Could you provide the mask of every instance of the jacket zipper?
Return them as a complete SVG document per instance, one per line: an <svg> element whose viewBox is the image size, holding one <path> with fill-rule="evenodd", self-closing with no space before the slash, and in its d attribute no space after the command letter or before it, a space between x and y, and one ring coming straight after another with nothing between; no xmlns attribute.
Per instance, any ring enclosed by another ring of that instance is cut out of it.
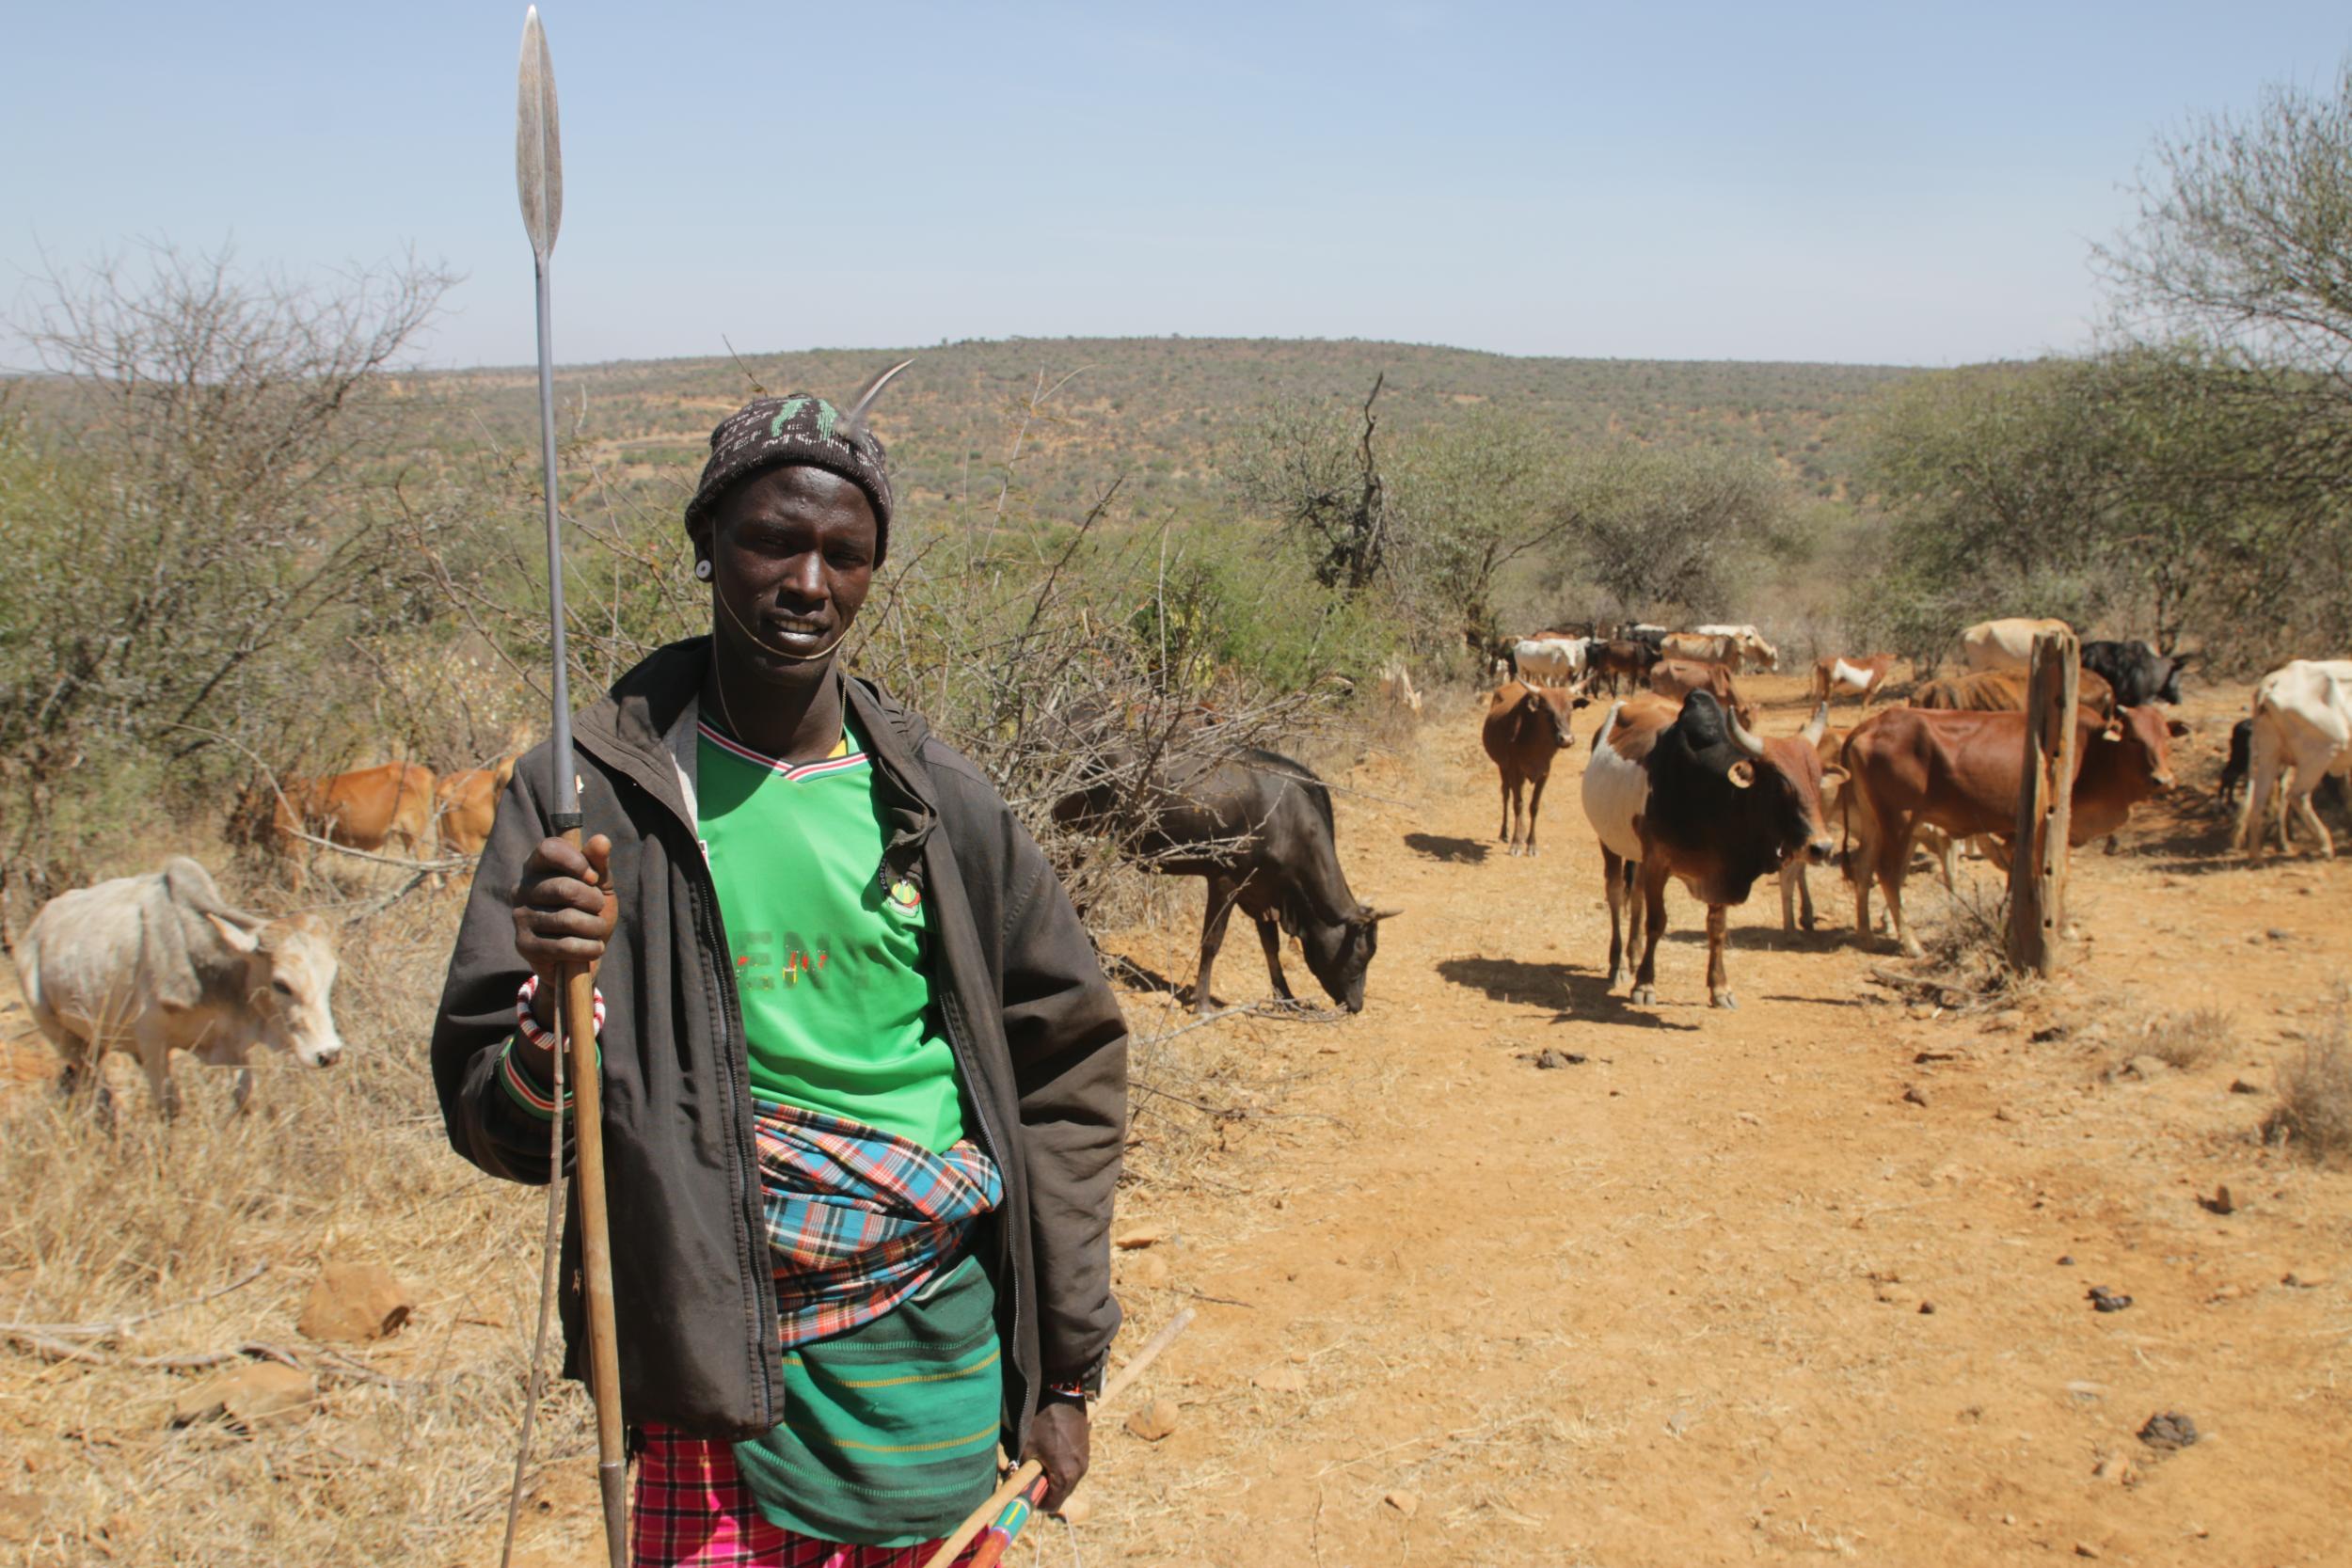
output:
<svg viewBox="0 0 2352 1568"><path fill-rule="evenodd" d="M715 974L716 1069L725 1085L739 1134L734 1141L737 1164L733 1170L739 1194L745 1186L744 1159L757 1168L747 1072L733 1070L729 1029L741 1036L739 1000L729 967L711 955L728 952L722 915L697 829L627 767L605 763L611 775L635 784L683 829L695 852L688 860L697 915L707 929L703 954L707 974ZM776 1312L771 1267L766 1266L766 1217L757 1205L746 1202L746 1225L753 1253L743 1260L755 1295L755 1348L761 1370L757 1418L769 1428L777 1424L781 1378L770 1376L771 1358L776 1350ZM580 749L595 754L594 745L581 743Z"/></svg>

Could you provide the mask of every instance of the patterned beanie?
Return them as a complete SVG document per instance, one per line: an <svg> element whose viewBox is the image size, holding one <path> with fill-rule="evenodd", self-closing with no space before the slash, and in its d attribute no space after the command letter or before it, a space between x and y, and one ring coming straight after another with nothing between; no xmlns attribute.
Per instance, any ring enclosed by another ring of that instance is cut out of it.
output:
<svg viewBox="0 0 2352 1568"><path fill-rule="evenodd" d="M860 486L868 499L877 522L874 565L879 568L885 555L893 505L884 447L869 429L850 427L850 420L827 400L797 392L787 397L757 397L718 425L710 436L711 452L683 516L690 531L708 518L723 493L737 482L767 469L787 465L803 465L827 470Z"/></svg>

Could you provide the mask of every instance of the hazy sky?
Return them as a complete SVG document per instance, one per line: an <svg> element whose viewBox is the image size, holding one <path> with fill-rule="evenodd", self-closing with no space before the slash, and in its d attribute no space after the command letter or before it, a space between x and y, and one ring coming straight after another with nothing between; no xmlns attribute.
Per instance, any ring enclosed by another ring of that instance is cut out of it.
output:
<svg viewBox="0 0 2352 1568"><path fill-rule="evenodd" d="M2201 112L2250 107L2266 83L2325 84L2352 44L2352 11L2321 3L1761 6L732 4L550 2L545 11L561 91L567 202L555 266L557 355L570 360L753 351L1027 335L1345 336L1439 342L1520 354L1947 363L2081 346L2098 309L2087 251L2129 218L2127 184L2155 135ZM10 0L0 65L0 304L48 257L66 264L153 235L303 271L415 250L467 275L425 350L435 364L516 363L532 356L530 263L513 185L514 85L520 3L31 5Z"/></svg>

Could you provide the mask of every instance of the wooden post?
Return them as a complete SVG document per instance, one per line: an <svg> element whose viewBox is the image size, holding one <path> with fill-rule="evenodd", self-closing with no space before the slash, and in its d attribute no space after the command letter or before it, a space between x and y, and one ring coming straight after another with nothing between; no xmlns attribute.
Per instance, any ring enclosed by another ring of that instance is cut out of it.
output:
<svg viewBox="0 0 2352 1568"><path fill-rule="evenodd" d="M2007 948L2011 969L2048 978L2058 968L2065 913L2065 888L2070 851L2072 785L2079 764L2076 752L2079 657L2074 634L2064 630L2038 635L2031 651L2024 742L2025 752L2010 879L2010 911Z"/></svg>

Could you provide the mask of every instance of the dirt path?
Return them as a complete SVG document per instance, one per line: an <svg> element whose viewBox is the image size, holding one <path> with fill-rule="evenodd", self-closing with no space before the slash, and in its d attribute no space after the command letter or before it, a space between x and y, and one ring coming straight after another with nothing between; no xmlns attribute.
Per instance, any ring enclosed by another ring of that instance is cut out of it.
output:
<svg viewBox="0 0 2352 1568"><path fill-rule="evenodd" d="M1656 1008L1629 1009L1603 985L1607 926L1593 840L1576 800L1582 745L1554 778L1539 860L1500 854L1494 784L1465 705L1428 719L1413 754L1371 756L1352 776L1339 807L1342 850L1359 895L1408 911L1385 929L1364 1016L1335 1025L1235 1020L1140 1053L1141 1107L1120 1226L1166 1238L1118 1261L1136 1341L1182 1304L1200 1318L1150 1390L1175 1404L1179 1429L1155 1445L1104 1425L1083 1548L1091 1562L1694 1564L1836 1555L1880 1563L1995 1563L2042 1557L2234 1564L2349 1561L2352 1179L2260 1147L2275 1067L2325 1022L2327 987L2352 974L2352 863L2237 867L2197 805L2148 823L2126 856L2078 858L2076 908L2090 942L2073 978L2011 1015L1921 1018L1865 981L1887 944L1853 945L1849 897L1817 883L1830 932L1784 938L1770 887L1734 918L1735 1014L1707 1008L1698 907L1672 893ZM2232 1042L2206 1066L2109 1076L2150 1015L2204 1005L2232 1012ZM1125 948L1144 967L1187 981L1198 899ZM2216 698L2178 759L2185 780L2210 781L2232 711ZM1231 1002L1266 994L1247 931L1227 943L1218 991ZM2203 1440L2167 1455L2134 1435L2153 1413L2190 1415ZM1768 731L1802 721L1793 680L1766 685ZM1138 1035L1182 1021L1166 999L1136 995ZM2091 1285L2131 1295L2128 1310L2094 1312ZM1546 1048L1586 1059L1546 1071L1525 1058ZM2223 1218L2198 1204L2222 1183L2238 1207Z"/></svg>

